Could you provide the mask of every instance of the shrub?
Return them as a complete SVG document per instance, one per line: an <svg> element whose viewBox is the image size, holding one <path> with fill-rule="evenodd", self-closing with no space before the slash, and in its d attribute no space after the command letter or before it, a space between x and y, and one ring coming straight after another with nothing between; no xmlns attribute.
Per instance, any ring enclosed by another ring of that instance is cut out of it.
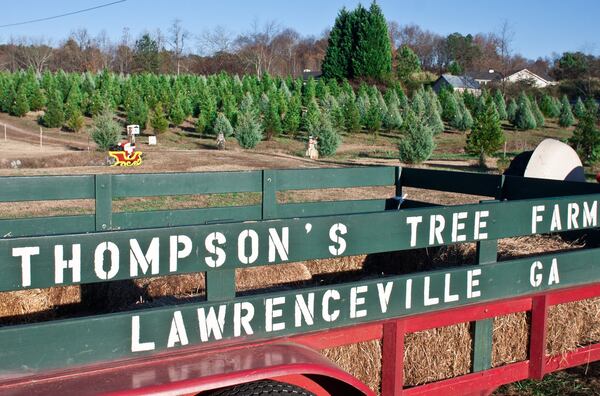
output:
<svg viewBox="0 0 600 396"><path fill-rule="evenodd" d="M110 110L106 109L102 112L93 118L93 126L91 132L91 136L100 151L106 151L117 144L121 133L121 127L118 122L114 119L114 115Z"/></svg>
<svg viewBox="0 0 600 396"><path fill-rule="evenodd" d="M429 126L420 119L419 120L413 110L408 110L405 119L405 132L403 137L398 146L400 162L409 163L419 163L429 159L435 146L433 139L433 132Z"/></svg>

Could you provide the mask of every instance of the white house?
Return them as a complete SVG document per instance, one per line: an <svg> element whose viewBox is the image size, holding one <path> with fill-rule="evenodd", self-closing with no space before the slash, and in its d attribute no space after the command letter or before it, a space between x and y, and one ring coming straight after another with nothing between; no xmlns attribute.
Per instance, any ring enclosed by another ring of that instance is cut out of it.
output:
<svg viewBox="0 0 600 396"><path fill-rule="evenodd" d="M543 88L551 85L555 85L557 82L547 75L543 77L530 71L527 69L522 69L509 75L502 79L503 82L512 83L522 82L525 81L530 82L531 85L539 88Z"/></svg>

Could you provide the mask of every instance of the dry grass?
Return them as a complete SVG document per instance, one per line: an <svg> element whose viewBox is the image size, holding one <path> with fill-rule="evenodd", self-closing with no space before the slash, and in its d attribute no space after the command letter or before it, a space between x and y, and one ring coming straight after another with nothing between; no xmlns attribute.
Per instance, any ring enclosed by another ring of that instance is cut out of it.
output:
<svg viewBox="0 0 600 396"><path fill-rule="evenodd" d="M381 382L381 364L382 354L381 341L371 341L358 343L345 346L325 349L321 351L323 355L335 363L341 368L354 376L372 389L379 389Z"/></svg>

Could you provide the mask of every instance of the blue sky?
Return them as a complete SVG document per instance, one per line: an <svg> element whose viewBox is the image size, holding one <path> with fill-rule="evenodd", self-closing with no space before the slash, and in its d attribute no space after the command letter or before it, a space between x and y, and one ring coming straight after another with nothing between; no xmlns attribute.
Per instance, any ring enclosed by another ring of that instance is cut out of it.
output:
<svg viewBox="0 0 600 396"><path fill-rule="evenodd" d="M242 1L220 0L128 0L123 3L81 14L54 20L14 27L0 28L0 42L6 42L10 37L27 36L50 38L55 45L68 36L71 31L85 26L94 36L104 28L112 39L118 39L124 27L129 27L134 38L144 30L152 31L157 28L166 31L174 18L180 18L187 30L195 35L221 24L235 34L248 30L253 20L265 21L275 20L284 26L293 28L305 35L319 35L323 30L332 25L338 10L343 6L352 8L359 2L352 0L304 0L300 1L266 0ZM446 1L436 0L378 0L386 17L401 24L415 23L426 29L445 35L457 31L463 34L496 31L504 20L508 20L515 32L513 49L530 59L573 50L583 50L600 56L600 25L595 20L600 13L600 0L461 0ZM0 25L59 14L106 3L111 0L30 0L6 1L1 4Z"/></svg>

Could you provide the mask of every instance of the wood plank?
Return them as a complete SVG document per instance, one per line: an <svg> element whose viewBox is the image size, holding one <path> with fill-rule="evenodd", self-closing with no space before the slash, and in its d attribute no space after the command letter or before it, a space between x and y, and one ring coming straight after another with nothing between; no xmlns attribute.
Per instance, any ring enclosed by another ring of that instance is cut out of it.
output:
<svg viewBox="0 0 600 396"><path fill-rule="evenodd" d="M14 176L0 177L0 202L32 201L43 200L93 199L95 195L94 180L94 175L85 175L81 176Z"/></svg>
<svg viewBox="0 0 600 396"><path fill-rule="evenodd" d="M336 188L362 187L377 186L391 186L395 184L395 167L354 167L350 168L329 168L307 169L277 170L279 191L292 190Z"/></svg>

